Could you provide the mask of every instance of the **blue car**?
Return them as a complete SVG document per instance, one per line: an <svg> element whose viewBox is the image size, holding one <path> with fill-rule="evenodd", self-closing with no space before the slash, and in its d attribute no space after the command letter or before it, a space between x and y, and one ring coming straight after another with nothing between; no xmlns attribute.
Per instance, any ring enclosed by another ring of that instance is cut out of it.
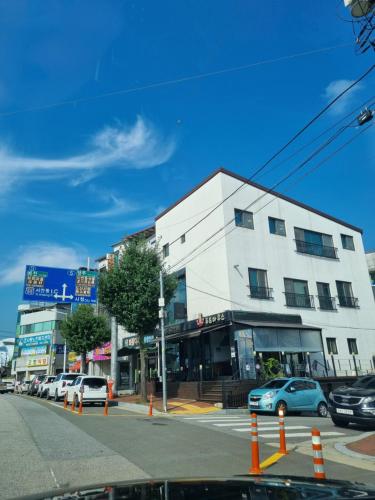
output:
<svg viewBox="0 0 375 500"><path fill-rule="evenodd" d="M309 378L301 378L294 377L290 378L277 378L269 381L261 387L251 390L248 397L248 407L250 412L259 411L278 414L279 409L283 409L285 414L289 411L295 411L299 412L304 411L315 412L322 417L327 417L328 413L328 407L327 402L319 383Z"/></svg>

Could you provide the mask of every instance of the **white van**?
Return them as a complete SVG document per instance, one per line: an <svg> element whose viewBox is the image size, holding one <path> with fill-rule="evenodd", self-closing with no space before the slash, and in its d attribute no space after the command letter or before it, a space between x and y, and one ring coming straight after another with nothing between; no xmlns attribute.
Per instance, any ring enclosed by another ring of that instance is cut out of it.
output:
<svg viewBox="0 0 375 500"><path fill-rule="evenodd" d="M108 388L106 377L92 376L79 376L72 382L67 385L67 399L69 404L74 400L77 407L82 396L83 403L100 403L104 405L107 398Z"/></svg>

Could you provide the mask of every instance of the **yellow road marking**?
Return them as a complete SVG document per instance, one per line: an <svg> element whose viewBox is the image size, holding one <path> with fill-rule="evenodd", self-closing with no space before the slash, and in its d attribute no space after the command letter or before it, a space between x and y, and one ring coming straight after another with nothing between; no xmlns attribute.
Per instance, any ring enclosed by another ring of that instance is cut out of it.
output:
<svg viewBox="0 0 375 500"><path fill-rule="evenodd" d="M277 452L276 453L272 455L261 463L260 466L261 469L265 469L271 466L285 456L284 454Z"/></svg>

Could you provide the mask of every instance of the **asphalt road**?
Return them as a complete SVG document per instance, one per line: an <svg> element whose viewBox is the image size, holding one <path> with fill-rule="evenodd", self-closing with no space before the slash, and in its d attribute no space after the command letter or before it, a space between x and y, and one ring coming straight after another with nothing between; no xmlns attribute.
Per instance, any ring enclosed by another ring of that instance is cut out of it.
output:
<svg viewBox="0 0 375 500"><path fill-rule="evenodd" d="M63 409L62 405L25 396L5 395L0 397L0 498L9 498L53 489L59 487L72 487L112 481L157 477L229 476L247 474L250 463L249 433L235 430L246 427L246 415L228 416L218 414L190 417L149 417L123 410L119 407L111 407L109 417L103 416L103 408L85 408L82 416ZM301 444L301 452L293 451L268 470L273 474L312 476L311 456L303 453L303 444L308 438L304 436L290 436L287 442L292 446ZM324 432L340 432L322 439L337 440L362 434L362 429L336 429L329 420L311 417L289 417L287 421L287 431L291 434L308 434L312 425L317 426ZM326 471L329 478L374 483L375 464L372 470L356 467L350 462L346 464L326 459ZM276 452L277 441L273 417L261 417L259 421L261 432L261 461Z"/></svg>

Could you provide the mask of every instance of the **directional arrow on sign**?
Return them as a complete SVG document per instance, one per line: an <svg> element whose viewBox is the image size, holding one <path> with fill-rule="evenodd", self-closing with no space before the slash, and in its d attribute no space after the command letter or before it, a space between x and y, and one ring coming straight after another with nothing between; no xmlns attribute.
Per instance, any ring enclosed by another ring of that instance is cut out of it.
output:
<svg viewBox="0 0 375 500"><path fill-rule="evenodd" d="M74 296L72 295L66 295L67 284L64 283L62 286L62 290L63 289L62 295L54 294L54 298L56 299L61 298L63 302L66 299L70 299L72 300Z"/></svg>

